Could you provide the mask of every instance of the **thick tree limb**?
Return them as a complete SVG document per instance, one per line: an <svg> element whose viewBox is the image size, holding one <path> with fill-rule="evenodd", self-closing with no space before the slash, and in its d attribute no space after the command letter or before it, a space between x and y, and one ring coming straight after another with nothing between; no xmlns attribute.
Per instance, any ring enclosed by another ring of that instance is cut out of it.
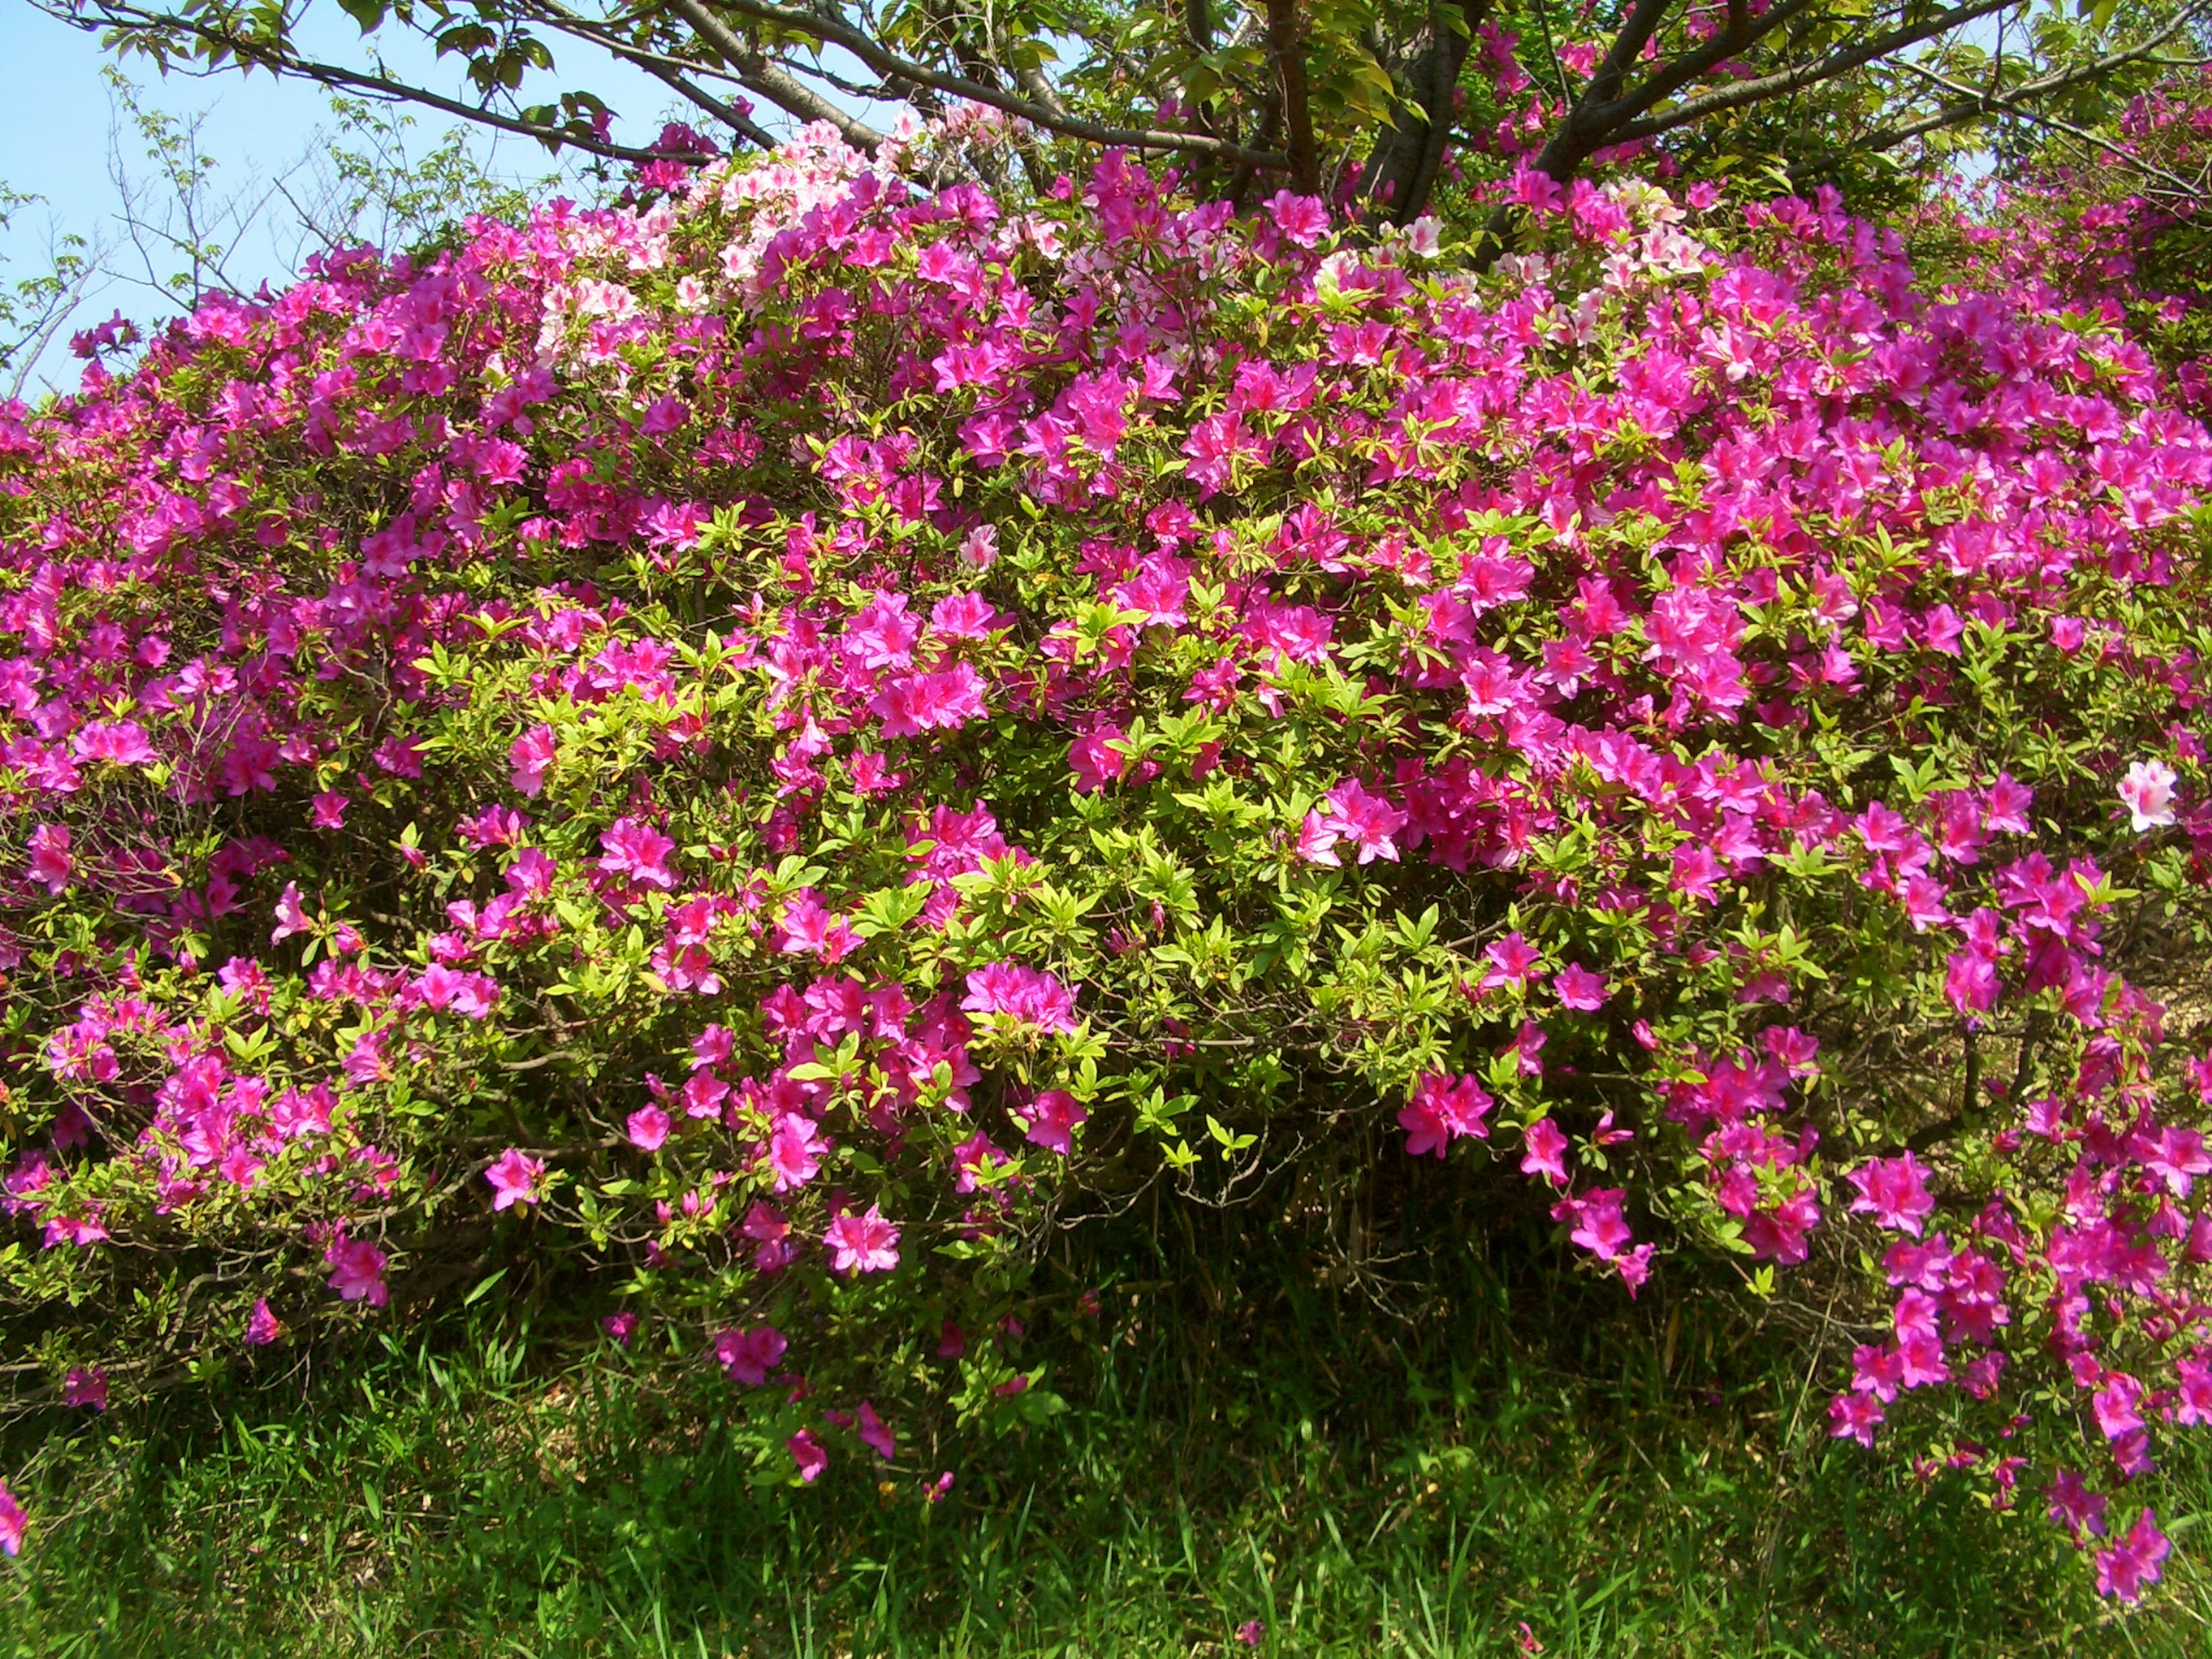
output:
<svg viewBox="0 0 2212 1659"><path fill-rule="evenodd" d="M732 66L741 82L803 121L827 121L837 129L848 145L872 155L885 142L885 134L844 112L744 40L717 15L696 0L668 0L669 9L683 19Z"/></svg>

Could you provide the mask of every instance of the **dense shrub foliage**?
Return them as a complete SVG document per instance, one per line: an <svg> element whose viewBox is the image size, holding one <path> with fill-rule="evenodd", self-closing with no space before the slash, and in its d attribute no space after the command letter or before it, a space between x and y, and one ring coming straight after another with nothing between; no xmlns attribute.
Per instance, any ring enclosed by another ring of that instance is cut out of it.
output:
<svg viewBox="0 0 2212 1659"><path fill-rule="evenodd" d="M1026 1267L1044 1232L1148 1193L1273 1212L1332 1200L1373 1146L1544 1189L1567 1250L1633 1293L1677 1251L1737 1261L1749 1296L1807 1281L1857 1352L1833 1384L1832 1429L2047 1505L2131 1600L2167 1547L2127 1481L2153 1468L2160 1436L2212 1417L2205 1009L2207 439L2112 307L2020 277L1971 287L1915 276L1898 236L1795 198L1750 206L1522 175L1556 250L1461 274L1433 222L1360 241L1287 192L1245 221L1116 157L1017 211L902 146L869 163L817 129L768 160L708 168L679 201L487 224L428 263L337 254L264 304L213 303L70 401L6 418L1 537L9 1328L72 1404L409 1300L463 1296L496 1229L599 1269L613 1340L647 1333L728 1371L769 1476L811 1481L835 1456L898 1456L901 1412L1033 1422L1058 1403L1018 1344Z"/></svg>

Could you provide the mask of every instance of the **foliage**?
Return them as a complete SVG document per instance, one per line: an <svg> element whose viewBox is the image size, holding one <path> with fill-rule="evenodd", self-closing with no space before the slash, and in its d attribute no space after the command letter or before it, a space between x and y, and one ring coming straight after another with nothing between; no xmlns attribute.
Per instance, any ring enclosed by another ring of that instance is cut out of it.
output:
<svg viewBox="0 0 2212 1659"><path fill-rule="evenodd" d="M2112 313L2037 284L1917 286L1898 239L1820 199L1751 204L1518 173L1511 188L1555 245L1470 276L1432 222L1358 237L1287 191L1245 220L1113 155L1019 215L939 173L945 145L1003 136L973 116L870 162L820 127L760 164L719 164L658 205L483 222L428 263L343 251L270 300L210 300L122 374L4 425L6 924L10 1330L51 1395L89 1407L404 1304L480 1299L524 1261L601 1283L613 1334L671 1343L739 1390L733 1441L764 1481L799 1483L938 1433L1036 1431L1066 1400L1022 1341L1054 1233L1144 1203L1281 1218L1343 1212L1377 1163L1433 1156L1463 1171L1474 1212L1538 1200L1577 1255L1633 1296L1668 1255L1726 1262L1752 1298L1804 1293L1856 1350L1828 1378L1832 1432L1971 1475L1996 1508L2036 1491L2124 1599L2158 1578L2167 1542L2127 1481L2212 1409L2203 1019L2187 976L2204 946L2203 585L2212 447Z"/></svg>

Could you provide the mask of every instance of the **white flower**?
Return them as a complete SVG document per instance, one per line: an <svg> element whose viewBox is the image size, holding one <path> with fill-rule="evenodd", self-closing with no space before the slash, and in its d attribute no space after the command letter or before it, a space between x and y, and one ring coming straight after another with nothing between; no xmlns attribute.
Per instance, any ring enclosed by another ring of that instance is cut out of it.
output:
<svg viewBox="0 0 2212 1659"><path fill-rule="evenodd" d="M2173 824L2175 817L2172 808L2177 775L2171 768L2158 761L2132 763L2118 790L2119 799L2131 813L2131 829L2139 833Z"/></svg>

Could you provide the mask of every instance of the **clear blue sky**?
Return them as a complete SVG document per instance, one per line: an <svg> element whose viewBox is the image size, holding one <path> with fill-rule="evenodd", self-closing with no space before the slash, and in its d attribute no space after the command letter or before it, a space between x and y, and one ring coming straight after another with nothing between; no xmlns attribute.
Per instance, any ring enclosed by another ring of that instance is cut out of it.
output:
<svg viewBox="0 0 2212 1659"><path fill-rule="evenodd" d="M119 204L108 172L112 110L101 70L110 60L92 35L59 22L22 0L0 0L0 182L45 198L47 208L28 210L0 240L9 264L0 278L11 283L38 265L46 249L49 224L92 237L111 224ZM278 172L299 159L328 117L325 96L310 85L231 72L203 79L174 73L163 80L143 58L126 65L151 106L182 117L205 111L203 146L217 164L218 179ZM655 81L574 46L566 57L556 44L556 74L526 93L588 86L617 110L616 137L635 143L648 140L671 110L672 94ZM451 61L438 65L427 48L410 37L383 42L394 66L443 91L459 93L459 77ZM313 45L328 58L354 64L364 61L357 29L328 5ZM496 165L519 177L541 177L551 169L551 159L533 142L507 138L493 152ZM288 276L276 244L265 238L240 246L249 282ZM97 298L98 313L152 314L159 302L143 289L116 286ZM64 350L40 363L40 379L73 382L75 365ZM418 133L428 145L444 130L444 118L423 110ZM124 155L135 163L137 149L126 136Z"/></svg>

